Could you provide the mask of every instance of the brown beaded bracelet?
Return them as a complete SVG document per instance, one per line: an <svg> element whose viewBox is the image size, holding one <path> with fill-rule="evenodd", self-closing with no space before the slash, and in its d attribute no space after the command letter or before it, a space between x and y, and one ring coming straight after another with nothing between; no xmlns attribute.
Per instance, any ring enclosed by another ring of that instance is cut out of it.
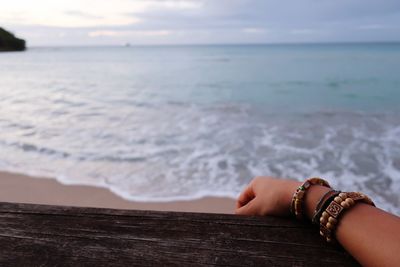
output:
<svg viewBox="0 0 400 267"><path fill-rule="evenodd" d="M367 204L375 206L375 205L370 198L363 194L358 192L351 192L347 193L341 193L336 197L331 202L322 214L320 218L320 234L325 238L327 242L332 242L334 234L340 219L341 215L344 211L349 209L354 206L358 202L363 202Z"/></svg>
<svg viewBox="0 0 400 267"><path fill-rule="evenodd" d="M303 219L303 200L305 196L307 190L310 186L315 185L319 185L331 188L328 182L320 178L316 177L308 179L302 184L302 185L298 187L293 195L293 196L290 209L291 213L298 219Z"/></svg>

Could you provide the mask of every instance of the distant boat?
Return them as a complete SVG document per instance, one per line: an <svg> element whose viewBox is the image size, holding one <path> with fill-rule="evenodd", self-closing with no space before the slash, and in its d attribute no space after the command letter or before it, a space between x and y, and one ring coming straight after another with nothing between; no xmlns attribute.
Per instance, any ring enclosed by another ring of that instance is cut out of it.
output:
<svg viewBox="0 0 400 267"><path fill-rule="evenodd" d="M126 43L125 46L126 47L131 47L131 44L130 43Z"/></svg>
<svg viewBox="0 0 400 267"><path fill-rule="evenodd" d="M11 33L0 27L0 52L3 51L24 51L26 48L26 44L25 40L17 38Z"/></svg>

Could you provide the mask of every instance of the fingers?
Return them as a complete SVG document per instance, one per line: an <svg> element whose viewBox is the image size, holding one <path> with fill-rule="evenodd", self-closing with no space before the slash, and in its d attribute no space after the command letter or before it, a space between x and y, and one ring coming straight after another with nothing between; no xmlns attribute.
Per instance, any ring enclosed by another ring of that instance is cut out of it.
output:
<svg viewBox="0 0 400 267"><path fill-rule="evenodd" d="M252 183L251 184L247 186L243 192L242 192L238 198L236 208L238 209L244 206L248 203L255 198L255 192L254 194Z"/></svg>
<svg viewBox="0 0 400 267"><path fill-rule="evenodd" d="M253 199L245 205L241 207L236 209L235 213L238 215L257 215L257 209L258 211L256 199Z"/></svg>

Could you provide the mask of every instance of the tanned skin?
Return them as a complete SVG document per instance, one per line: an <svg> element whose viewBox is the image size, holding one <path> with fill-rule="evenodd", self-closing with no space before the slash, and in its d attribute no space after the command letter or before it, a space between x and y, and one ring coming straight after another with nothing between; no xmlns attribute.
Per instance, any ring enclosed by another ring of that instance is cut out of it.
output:
<svg viewBox="0 0 400 267"><path fill-rule="evenodd" d="M372 206L358 202L354 207L344 213L340 220L336 230L336 239L358 262L364 266L386 266L390 267L400 266L400 218L394 215ZM279 179L271 177L257 177L246 187L237 200L236 214L240 215L283 216L290 216L290 210L291 200L294 192L302 183L293 180L285 179ZM325 192L330 190L326 187L315 185L308 189L304 200L306 216L311 220L318 201Z"/></svg>

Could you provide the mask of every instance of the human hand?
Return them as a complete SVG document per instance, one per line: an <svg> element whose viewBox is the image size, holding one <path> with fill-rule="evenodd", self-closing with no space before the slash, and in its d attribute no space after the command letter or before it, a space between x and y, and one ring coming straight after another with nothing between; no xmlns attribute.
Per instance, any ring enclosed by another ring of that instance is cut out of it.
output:
<svg viewBox="0 0 400 267"><path fill-rule="evenodd" d="M287 179L280 179L269 177L255 177L240 195L238 199L235 213L241 215L265 215L286 216L290 215L290 207L293 194L297 188L301 185L301 182Z"/></svg>

